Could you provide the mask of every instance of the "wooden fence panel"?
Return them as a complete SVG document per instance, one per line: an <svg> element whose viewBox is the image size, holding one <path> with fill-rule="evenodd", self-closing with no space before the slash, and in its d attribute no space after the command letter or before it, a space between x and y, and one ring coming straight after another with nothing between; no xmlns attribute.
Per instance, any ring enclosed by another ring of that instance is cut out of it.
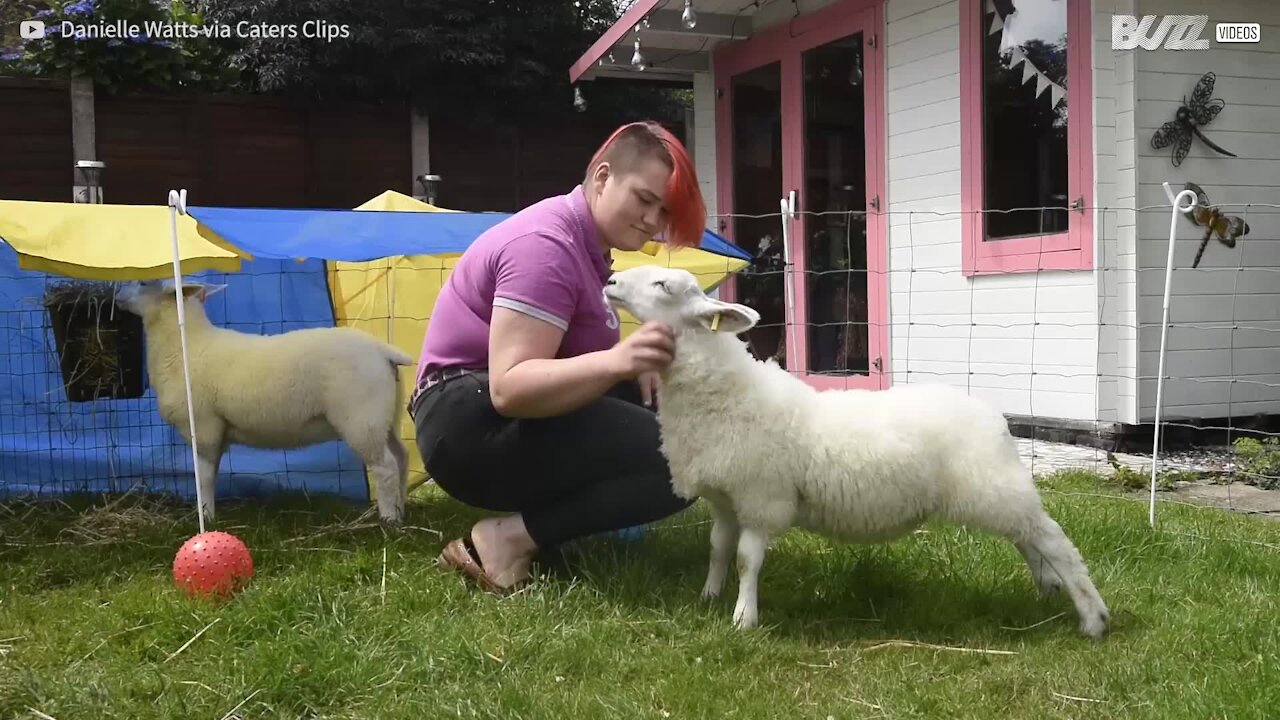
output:
<svg viewBox="0 0 1280 720"><path fill-rule="evenodd" d="M460 210L514 212L541 199L569 191L582 180L591 157L616 126L578 124L549 126L500 127L432 123L430 130L431 171L443 177L439 200L442 206ZM683 137L683 126L668 126L679 139Z"/></svg>
<svg viewBox="0 0 1280 720"><path fill-rule="evenodd" d="M200 145L191 127L191 115L187 102L154 97L132 98L97 95L95 99L96 154L106 165L103 180L105 202L113 204L163 205L170 189L186 188L193 204L214 204L205 200L209 193L201 160Z"/></svg>
<svg viewBox="0 0 1280 720"><path fill-rule="evenodd" d="M72 200L73 155L71 107L68 85L61 83L0 78L0 199L35 201L67 202Z"/></svg>
<svg viewBox="0 0 1280 720"><path fill-rule="evenodd" d="M420 191L413 182L412 131L408 107L402 104L305 103L260 96L133 94L114 96L99 92L95 98L96 156L107 163L103 191L107 203L165 204L169 189L186 188L193 205L260 207L350 208L388 189L410 194ZM513 212L546 197L566 192L581 181L589 157L615 127L583 121L551 126L498 127L441 122L430 122L430 168L443 178L440 205L457 210ZM69 89L66 83L0 78L0 198L63 201L71 200L73 149ZM678 137L684 128L672 126Z"/></svg>
<svg viewBox="0 0 1280 720"><path fill-rule="evenodd" d="M296 105L268 98L216 97L145 97L100 98L97 103L99 156L108 164L108 201L140 203L162 202L169 188L186 186L192 204L250 207L350 208L388 189L412 193L409 115L403 107L367 108L341 106Z"/></svg>

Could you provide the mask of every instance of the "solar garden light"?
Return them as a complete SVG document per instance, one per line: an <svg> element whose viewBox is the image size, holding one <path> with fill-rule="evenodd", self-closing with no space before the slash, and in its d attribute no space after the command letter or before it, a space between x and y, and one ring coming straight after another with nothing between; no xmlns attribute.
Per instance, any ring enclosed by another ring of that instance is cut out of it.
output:
<svg viewBox="0 0 1280 720"><path fill-rule="evenodd" d="M425 174L417 176L417 181L422 185L424 194L428 203L433 205L437 204L437 200L439 188L442 179L439 175L429 174Z"/></svg>
<svg viewBox="0 0 1280 720"><path fill-rule="evenodd" d="M103 203L102 190L102 176L105 170L105 162L93 160L80 160L75 163L73 194L73 202L80 203L99 204Z"/></svg>

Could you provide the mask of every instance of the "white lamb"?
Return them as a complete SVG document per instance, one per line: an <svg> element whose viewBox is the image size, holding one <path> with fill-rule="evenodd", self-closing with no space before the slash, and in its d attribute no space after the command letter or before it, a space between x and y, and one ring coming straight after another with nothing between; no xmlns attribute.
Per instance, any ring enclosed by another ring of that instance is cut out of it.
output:
<svg viewBox="0 0 1280 720"><path fill-rule="evenodd" d="M394 427L401 405L398 367L415 362L406 353L354 328L312 328L271 335L248 334L212 325L204 311L203 301L226 286L184 282L183 288L188 354L196 429L198 478L206 517L214 518L216 477L221 457L231 443L274 449L297 448L335 439L345 440L375 474L378 515L389 524L401 523L407 491L407 455ZM176 303L173 281L125 284L116 294L119 306L142 317L146 335L148 373L157 397L161 416L191 444Z"/></svg>
<svg viewBox="0 0 1280 720"><path fill-rule="evenodd" d="M1076 548L1044 510L1029 470L1022 463L1004 417L997 410L951 386L908 384L884 391L816 391L775 364L754 359L737 335L755 326L760 316L752 308L707 297L686 270L644 266L615 273L605 287L606 300L641 321L665 321L677 333L676 357L663 377L658 412L664 453L672 469L674 492L687 499L706 498L712 513L710 564L702 596L718 596L736 544L740 584L733 619L740 629L758 625L757 580L769 539L795 526L848 542L880 542L902 537L930 518L939 518L1009 538L1021 552L1040 591L1047 595L1065 585L1078 611L1080 633L1099 639L1108 627L1109 615Z"/></svg>

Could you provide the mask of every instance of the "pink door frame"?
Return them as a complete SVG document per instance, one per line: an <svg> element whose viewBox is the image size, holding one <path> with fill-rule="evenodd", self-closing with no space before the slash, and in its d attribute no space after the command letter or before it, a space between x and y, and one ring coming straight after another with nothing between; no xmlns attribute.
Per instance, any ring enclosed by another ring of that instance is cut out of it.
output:
<svg viewBox="0 0 1280 720"><path fill-rule="evenodd" d="M718 214L733 213L732 101L731 77L777 61L781 64L783 175L783 187L779 187L779 200L793 189L797 193L796 212L791 234L795 326L786 347L788 368L806 368L808 308L805 273L806 201L804 190L803 84L801 53L858 32L863 32L863 88L865 99L865 145L867 196L868 351L872 364L869 375L830 376L792 370L794 374L817 389L886 389L890 383L887 265L887 224L885 215L872 209L872 198L885 202L885 183L883 9L879 0L842 0L810 14L800 16L754 36L716 50L713 61L717 108L715 116L717 201ZM736 285L732 276L722 287L722 295L731 301L736 295ZM723 232L732 240L732 223L726 223Z"/></svg>

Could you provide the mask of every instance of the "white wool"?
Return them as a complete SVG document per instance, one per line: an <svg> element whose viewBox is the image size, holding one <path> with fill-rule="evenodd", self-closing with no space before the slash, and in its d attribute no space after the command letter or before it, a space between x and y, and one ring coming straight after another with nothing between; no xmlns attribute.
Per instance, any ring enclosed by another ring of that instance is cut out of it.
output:
<svg viewBox="0 0 1280 720"><path fill-rule="evenodd" d="M337 439L345 440L376 474L379 514L394 524L402 519L407 471L406 454L394 428L401 403L398 366L414 364L410 355L354 328L312 328L271 335L249 334L212 325L201 303L210 293L209 285L184 284L184 311L201 486L207 516L214 516L214 481L220 459L230 443L273 449L297 448ZM171 282L128 286L119 293L120 306L142 316L146 335L148 371L162 418L191 443L176 304Z"/></svg>
<svg viewBox="0 0 1280 720"><path fill-rule="evenodd" d="M1080 614L1080 631L1093 638L1103 634L1109 615L1074 547L1043 509L1030 472L1022 462L1004 416L986 403L948 385L905 385L882 391L856 390L819 392L770 361L757 361L737 336L760 319L752 308L708 298L685 270L643 266L614 274L605 291L608 301L642 320L668 323L678 335L675 359L664 375L658 407L664 453L673 471L673 490L684 498L707 498L713 511L712 558L704 595L716 595L721 588L732 543L737 542L741 586L734 620L743 628L756 624L756 580L767 539L795 526L849 542L875 542L900 538L933 516L1004 536L1019 546L1041 591L1050 592L1065 582Z"/></svg>

